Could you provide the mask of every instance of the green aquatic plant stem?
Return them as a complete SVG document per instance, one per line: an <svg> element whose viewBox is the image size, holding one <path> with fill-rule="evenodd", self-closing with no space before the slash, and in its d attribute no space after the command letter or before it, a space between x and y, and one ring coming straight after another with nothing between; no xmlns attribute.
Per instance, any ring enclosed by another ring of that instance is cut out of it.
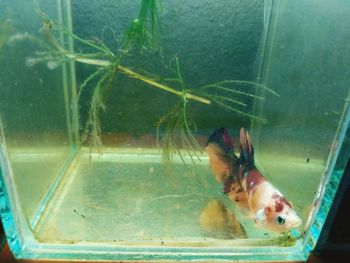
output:
<svg viewBox="0 0 350 263"><path fill-rule="evenodd" d="M194 126L194 130L196 130L196 126L194 122L191 123L187 112L189 104L188 98L182 96L180 101L170 112L160 119L157 125L157 142L159 138L159 131L161 126L165 125L165 133L162 139L163 145L163 161L167 167L171 167L171 163L174 155L177 154L181 159L184 165L188 167L182 152L186 152L193 164L195 163L195 156L200 161L199 155L198 154L202 149L197 140L193 135L193 132L190 126ZM179 64L178 57L176 56L170 61L175 61L176 65L175 69L171 70L177 75L173 80L180 84L182 92L186 93L186 86L182 77Z"/></svg>
<svg viewBox="0 0 350 263"><path fill-rule="evenodd" d="M252 114L246 113L231 106L226 104L223 102L216 98L214 98L213 101L224 108L225 108L229 110L237 113L243 116L246 116L252 119L259 120L257 121L262 121L264 124L266 121L266 119L256 116Z"/></svg>
<svg viewBox="0 0 350 263"><path fill-rule="evenodd" d="M117 69L133 78L140 80L151 85L152 86L162 89L166 91L188 99L195 100L202 103L206 104L210 104L212 102L211 101L205 98L189 93L185 91L179 91L166 85L162 84L144 76L128 68L118 64ZM110 66L113 64L111 62L103 60L86 58L76 56L72 54L66 54L67 57L76 61L79 62L92 65L106 67Z"/></svg>
<svg viewBox="0 0 350 263"><path fill-rule="evenodd" d="M274 95L279 97L280 95L271 89L259 83L251 81L239 80L225 80L217 83L209 84L200 87L200 89L213 88L219 88L228 90L229 89L221 86L224 84L229 83L245 85L254 86L261 88L269 92ZM241 94L250 96L252 95L251 94L249 95L247 93L241 92ZM256 97L254 96L252 96L252 97ZM231 91L233 91L232 89ZM236 93L238 93L237 91Z"/></svg>
<svg viewBox="0 0 350 263"><path fill-rule="evenodd" d="M265 98L249 92L238 90L233 87L226 87L225 85L233 84L243 86L245 85L262 89L274 95L279 96L277 93L263 85L255 82L240 80L227 80L202 86L196 89L196 95L192 92L188 92L189 89L185 89L183 79L180 70L177 55L170 62L175 61L175 65L172 70L178 77L173 80L181 85L181 91L159 82L157 80L136 72L127 67L125 67L119 63L112 63L116 58L114 55L103 42L92 43L77 36L71 32L67 32L64 28L59 28L68 34L78 41L97 49L105 54L109 59L105 60L105 59L90 57L94 54L86 54L80 55L68 53L60 46L51 32L51 25L49 22L44 24L44 28L45 32L53 46L63 55L69 59L72 59L78 62L103 67L111 67L111 70L119 71L122 73L139 80L152 86L166 91L187 99L197 101L206 104L210 104L213 102L226 109L251 118L265 121L266 120L245 112L228 103L230 103L246 107L246 104L234 98L207 93L208 92L202 93L201 90L207 90L210 92L217 90L218 91L229 92L262 100ZM145 4L146 0L142 2Z"/></svg>
<svg viewBox="0 0 350 263"><path fill-rule="evenodd" d="M120 65L118 67L119 71L120 69L123 73L127 74L132 77L138 79L155 87L165 90L169 92L185 98L188 99L195 100L202 103L206 104L210 104L212 102L209 100L201 97L187 92L185 91L179 91L172 88L163 84L157 82L144 76L137 73L127 68Z"/></svg>
<svg viewBox="0 0 350 263"><path fill-rule="evenodd" d="M100 110L105 110L105 106L103 102L103 93L107 90L115 76L116 72L107 71L103 75L98 81L93 92L92 99L89 112L89 118L85 127L83 135L83 141L88 140L89 138L90 146L97 147L102 146L101 136L101 132L102 132L101 128L100 115L99 117Z"/></svg>
<svg viewBox="0 0 350 263"><path fill-rule="evenodd" d="M159 35L160 27L158 15L158 10L159 0L141 0L141 6L140 11L137 18L132 21L128 29L125 34L126 39L122 49L127 51L136 46L140 47L143 49L155 48L157 45Z"/></svg>

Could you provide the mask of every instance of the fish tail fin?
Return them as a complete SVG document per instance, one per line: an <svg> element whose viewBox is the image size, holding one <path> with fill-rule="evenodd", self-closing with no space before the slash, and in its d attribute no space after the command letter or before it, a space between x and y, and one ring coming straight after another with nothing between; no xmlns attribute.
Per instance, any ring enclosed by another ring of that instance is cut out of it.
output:
<svg viewBox="0 0 350 263"><path fill-rule="evenodd" d="M249 131L245 132L244 128L241 128L240 131L240 159L239 157L241 164L245 164L254 165L254 149L251 142L251 138L248 132Z"/></svg>

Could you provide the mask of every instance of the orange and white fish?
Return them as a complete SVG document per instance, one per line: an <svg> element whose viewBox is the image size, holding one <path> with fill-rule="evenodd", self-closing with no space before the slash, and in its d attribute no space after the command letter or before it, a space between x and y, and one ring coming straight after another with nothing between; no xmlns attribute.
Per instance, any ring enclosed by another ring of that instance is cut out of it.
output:
<svg viewBox="0 0 350 263"><path fill-rule="evenodd" d="M209 157L209 162L213 173L217 181L224 184L223 192L241 208L247 209L254 218L256 225L273 231L284 232L300 226L301 220L293 208L290 202L283 196L281 192L272 185L260 172L254 165L254 151L249 134L245 132L242 127L240 131L240 155L238 158L234 152L234 142L225 128L217 129L209 138L205 149Z"/></svg>

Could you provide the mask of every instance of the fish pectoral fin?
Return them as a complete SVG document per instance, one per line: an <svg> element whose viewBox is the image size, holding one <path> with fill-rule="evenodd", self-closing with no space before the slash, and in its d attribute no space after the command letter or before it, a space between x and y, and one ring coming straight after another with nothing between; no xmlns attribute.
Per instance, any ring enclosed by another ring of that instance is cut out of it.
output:
<svg viewBox="0 0 350 263"><path fill-rule="evenodd" d="M265 208L262 208L258 210L255 215L255 219L257 223L264 224L266 221L266 217Z"/></svg>

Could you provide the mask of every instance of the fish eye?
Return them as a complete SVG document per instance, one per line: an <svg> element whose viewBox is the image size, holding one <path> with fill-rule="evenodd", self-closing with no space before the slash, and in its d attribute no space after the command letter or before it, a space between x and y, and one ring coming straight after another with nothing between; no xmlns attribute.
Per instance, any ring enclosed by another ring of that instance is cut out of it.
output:
<svg viewBox="0 0 350 263"><path fill-rule="evenodd" d="M276 222L276 223L281 225L285 223L285 218L282 216L278 216L278 218L277 216L275 220Z"/></svg>

